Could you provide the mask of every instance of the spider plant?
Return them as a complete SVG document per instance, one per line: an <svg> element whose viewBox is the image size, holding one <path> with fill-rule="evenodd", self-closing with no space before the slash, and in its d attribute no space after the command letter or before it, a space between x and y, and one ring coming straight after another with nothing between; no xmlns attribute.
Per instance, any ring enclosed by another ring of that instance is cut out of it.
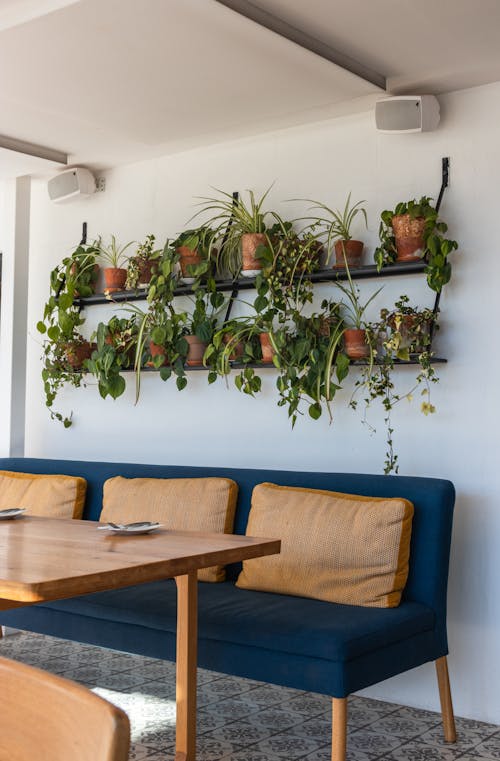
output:
<svg viewBox="0 0 500 761"><path fill-rule="evenodd" d="M100 242L99 249L100 258L111 268L119 269L127 260L126 251L135 241L131 241L122 247L117 242L115 235L111 235L111 239L109 245L104 245Z"/></svg>
<svg viewBox="0 0 500 761"><path fill-rule="evenodd" d="M311 211L318 211L320 216L309 217L303 218L310 221L310 228L319 234L326 235L328 257L329 257L335 241L350 241L353 239L352 232L352 226L358 214L361 214L367 228L367 215L363 204L367 202L363 200L351 205L351 192L349 192L343 211L333 209L322 202L309 199L305 199L312 204Z"/></svg>
<svg viewBox="0 0 500 761"><path fill-rule="evenodd" d="M366 311L368 307L383 289L383 286L377 289L363 305L360 301L360 291L357 285L354 284L348 266L346 266L347 286L340 282L335 283L347 299L347 303L342 302L348 317L351 327L358 330L366 328L366 324L364 317Z"/></svg>
<svg viewBox="0 0 500 761"><path fill-rule="evenodd" d="M252 189L247 191L248 199L246 200L240 196L236 197L224 191L214 188L220 197L200 197L200 209L189 221L196 218L200 215L209 215L209 219L204 223L214 231L216 238L222 241L217 257L219 270L228 272L231 276L236 277L241 269L241 239L244 234L265 234L267 228L266 221L268 217L274 216L272 211L263 211L264 203L272 187L271 185L261 197L257 197Z"/></svg>

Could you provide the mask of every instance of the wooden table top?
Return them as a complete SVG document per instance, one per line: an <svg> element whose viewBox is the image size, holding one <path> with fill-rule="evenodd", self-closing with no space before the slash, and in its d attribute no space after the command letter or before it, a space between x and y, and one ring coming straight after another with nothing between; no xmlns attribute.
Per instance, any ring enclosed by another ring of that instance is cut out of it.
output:
<svg viewBox="0 0 500 761"><path fill-rule="evenodd" d="M0 521L0 608L64 598L178 576L202 568L278 553L280 549L280 540L232 535L174 531L160 529L150 534L131 536L110 534L97 530L98 522L25 516L16 520Z"/></svg>

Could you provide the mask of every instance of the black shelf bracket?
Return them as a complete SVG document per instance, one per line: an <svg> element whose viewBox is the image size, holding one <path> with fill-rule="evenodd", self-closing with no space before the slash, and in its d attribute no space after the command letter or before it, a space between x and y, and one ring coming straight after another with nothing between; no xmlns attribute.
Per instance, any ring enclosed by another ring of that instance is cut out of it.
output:
<svg viewBox="0 0 500 761"><path fill-rule="evenodd" d="M87 241L87 223L85 220L82 224L82 237L80 243L80 245L86 245Z"/></svg>
<svg viewBox="0 0 500 761"><path fill-rule="evenodd" d="M445 190L449 185L450 161L449 157L442 157L442 181L436 205L436 211L439 212ZM430 343L429 347L432 351L432 344L435 332L435 327L439 312L441 292L438 292L435 298L433 310L434 319L431 325L429 339L430 337Z"/></svg>
<svg viewBox="0 0 500 761"><path fill-rule="evenodd" d="M231 294L229 298L225 316L225 323L229 320L232 310L234 302L237 298L239 294L239 289L237 281L233 281L233 286L231 290ZM234 210L225 232L221 246L221 254L226 246L229 233L233 222ZM238 203L239 199L239 191L233 191L232 196L232 204L234 209Z"/></svg>
<svg viewBox="0 0 500 761"><path fill-rule="evenodd" d="M450 161L449 157L442 157L442 181L436 205L436 211L440 212L439 211L444 193L445 189L449 186L449 171Z"/></svg>

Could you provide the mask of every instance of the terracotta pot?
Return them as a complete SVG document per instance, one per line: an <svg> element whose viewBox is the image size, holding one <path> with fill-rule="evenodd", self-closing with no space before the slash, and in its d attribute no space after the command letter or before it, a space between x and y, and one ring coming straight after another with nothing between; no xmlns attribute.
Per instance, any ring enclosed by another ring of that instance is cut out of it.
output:
<svg viewBox="0 0 500 761"><path fill-rule="evenodd" d="M244 352L244 343L240 341L233 345L233 349L229 357L229 361L236 361L242 357ZM223 342L226 346L232 340L233 336L230 334L224 334L223 338Z"/></svg>
<svg viewBox="0 0 500 761"><path fill-rule="evenodd" d="M166 353L165 347L155 344L152 340L149 343L149 349L151 356L153 359L158 356L163 355L165 358L161 366L168 366L170 363ZM150 367L154 367L156 365L152 362L147 362L146 365Z"/></svg>
<svg viewBox="0 0 500 761"><path fill-rule="evenodd" d="M150 282L153 275L157 270L158 264L158 260L148 260L140 263L138 267L138 287L143 287L149 285Z"/></svg>
<svg viewBox="0 0 500 761"><path fill-rule="evenodd" d="M336 268L346 268L346 261L349 268L354 267L360 267L364 245L363 241L353 240L338 240L335 244Z"/></svg>
<svg viewBox="0 0 500 761"><path fill-rule="evenodd" d="M199 366L203 364L203 356L207 347L206 343L201 341L197 336L193 335L184 336L189 345L189 348L186 363L189 366Z"/></svg>
<svg viewBox="0 0 500 761"><path fill-rule="evenodd" d="M268 364L272 364L275 353L274 348L271 343L269 333L264 332L259 334L260 341L262 353L262 359L263 363Z"/></svg>
<svg viewBox="0 0 500 761"><path fill-rule="evenodd" d="M369 354L369 346L366 339L366 330L362 329L346 329L344 332L344 345L347 356L352 359L361 359L367 357Z"/></svg>
<svg viewBox="0 0 500 761"><path fill-rule="evenodd" d="M91 358L92 351L96 349L96 344L86 341L82 343L67 343L64 349L67 361L73 370L79 370L82 368L84 360Z"/></svg>
<svg viewBox="0 0 500 761"><path fill-rule="evenodd" d="M124 290L127 277L127 270L124 268L104 268L105 292L107 293L111 293Z"/></svg>
<svg viewBox="0 0 500 761"><path fill-rule="evenodd" d="M409 214L393 216L392 221L392 225L395 237L398 261L417 261L421 259L424 251L424 240L423 236L425 225L425 219L422 217L411 218Z"/></svg>
<svg viewBox="0 0 500 761"><path fill-rule="evenodd" d="M241 236L242 269L244 271L253 271L262 269L262 262L255 256L258 246L267 244L267 239L265 233L246 233Z"/></svg>
<svg viewBox="0 0 500 761"><path fill-rule="evenodd" d="M186 246L179 246L176 250L180 257L180 264L182 277L187 278L191 278L192 276L188 270L188 267L197 265L201 263L201 258L196 249L193 250Z"/></svg>

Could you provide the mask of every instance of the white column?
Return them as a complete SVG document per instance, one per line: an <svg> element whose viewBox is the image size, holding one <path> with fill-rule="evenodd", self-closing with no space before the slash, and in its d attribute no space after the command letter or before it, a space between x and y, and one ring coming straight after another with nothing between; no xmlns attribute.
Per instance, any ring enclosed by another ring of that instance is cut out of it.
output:
<svg viewBox="0 0 500 761"><path fill-rule="evenodd" d="M3 182L0 197L0 249L2 253L2 287L0 311L0 456L20 456L24 455L25 431L26 372L27 325L29 244L31 177L21 177Z"/></svg>

